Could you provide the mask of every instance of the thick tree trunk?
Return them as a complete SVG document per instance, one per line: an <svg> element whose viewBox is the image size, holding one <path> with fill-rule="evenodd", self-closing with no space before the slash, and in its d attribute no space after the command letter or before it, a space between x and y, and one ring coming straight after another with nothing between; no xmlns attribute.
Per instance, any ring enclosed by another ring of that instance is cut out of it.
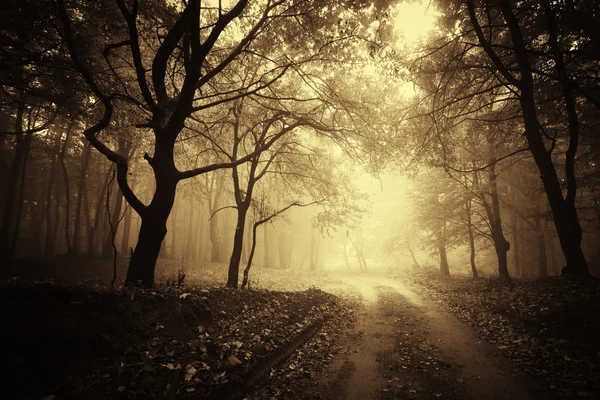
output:
<svg viewBox="0 0 600 400"><path fill-rule="evenodd" d="M81 253L81 221L82 207L84 198L84 194L86 190L87 176L87 172L89 164L91 152L91 144L86 140L83 152L82 157L77 198L73 240L73 252L77 254Z"/></svg>
<svg viewBox="0 0 600 400"><path fill-rule="evenodd" d="M440 259L440 273L444 276L450 276L449 266L448 262L446 249L445 232L445 222L444 225L440 230L438 240L438 248Z"/></svg>
<svg viewBox="0 0 600 400"><path fill-rule="evenodd" d="M249 251L251 246L251 242L252 240L251 235L246 234L244 237L244 241L242 249L241 259L241 263L243 264L247 264L248 259L249 255ZM250 220L246 217L246 226L245 230L246 232L250 232L252 228L252 224Z"/></svg>
<svg viewBox="0 0 600 400"><path fill-rule="evenodd" d="M243 281L241 287L244 288L248 286L249 272L251 268L253 259L255 253L256 245L256 237L257 229L259 225L255 223L252 228L252 242L248 258L247 264L244 270L243 275Z"/></svg>
<svg viewBox="0 0 600 400"><path fill-rule="evenodd" d="M152 201L141 216L141 225L138 240L130 261L125 284L128 285L140 285L151 288L154 284L154 275L156 264L160 251L163 240L167 232L167 220L173 206L176 192L177 180L171 177L161 179L157 177L156 186L156 191Z"/></svg>
<svg viewBox="0 0 600 400"><path fill-rule="evenodd" d="M159 255L162 243L167 231L166 226L166 221L169 215L162 210L158 210L157 214L148 213L142 220L137 244L131 257L126 279L125 284L127 286L137 285L145 287L150 287L154 286L154 275L156 263Z"/></svg>
<svg viewBox="0 0 600 400"><path fill-rule="evenodd" d="M507 254L510 248L510 243L506 240L503 232L502 221L501 217L499 196L497 186L497 176L495 173L495 164L492 164L489 168L489 173L492 207L492 218L490 222L492 229L492 236L498 258L498 267L499 275L501 278L509 280L510 277L508 269Z"/></svg>
<svg viewBox="0 0 600 400"><path fill-rule="evenodd" d="M501 215L500 213L499 198L497 187L497 176L495 172L496 163L492 163L489 167L488 176L490 188L489 195L491 199L491 204L489 203L486 193L482 186L479 196L483 204L487 217L491 235L498 262L498 270L499 276L503 279L510 280L510 276L508 270L508 261L507 253L510 248L510 244L505 238L503 231ZM478 185L479 180L476 172L474 182Z"/></svg>
<svg viewBox="0 0 600 400"><path fill-rule="evenodd" d="M238 288L239 268L243 245L246 217L248 209L243 205L238 207L238 215L234 238L233 247L229 265L228 274L227 286L233 288Z"/></svg>
<svg viewBox="0 0 600 400"><path fill-rule="evenodd" d="M574 159L577 148L578 139L577 130L577 115L568 77L563 77L562 57L555 57L559 75L559 80L564 91L568 114L570 134L569 139L569 146L566 156L565 170L568 191L567 198L563 198L562 189L553 163L552 156L546 149L538 124L536 104L534 96L534 83L531 65L519 23L508 0L501 0L500 5L514 44L514 49L521 72L521 78L519 82L520 95L519 99L522 111L525 128L525 135L530 150L540 173L542 181L552 212L561 247L567 263L565 273L582 277L591 277L581 246L582 232L575 206L576 183L574 173Z"/></svg>
<svg viewBox="0 0 600 400"><path fill-rule="evenodd" d="M146 287L153 287L156 264L167 229L167 221L174 205L178 180L176 176L177 171L174 159L174 151L175 135L162 133L163 134L157 137L154 156L148 160L153 169L156 183L156 189L150 204L139 211L142 221L137 244L131 257L125 284L126 286L139 285Z"/></svg>

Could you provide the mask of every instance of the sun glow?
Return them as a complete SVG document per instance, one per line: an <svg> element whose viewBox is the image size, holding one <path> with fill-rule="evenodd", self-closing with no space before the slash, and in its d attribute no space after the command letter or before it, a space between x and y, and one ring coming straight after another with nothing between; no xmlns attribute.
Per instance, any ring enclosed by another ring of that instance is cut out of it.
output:
<svg viewBox="0 0 600 400"><path fill-rule="evenodd" d="M394 22L395 44L400 48L414 48L430 34L434 30L439 13L435 8L431 1L404 1L395 6L392 12Z"/></svg>

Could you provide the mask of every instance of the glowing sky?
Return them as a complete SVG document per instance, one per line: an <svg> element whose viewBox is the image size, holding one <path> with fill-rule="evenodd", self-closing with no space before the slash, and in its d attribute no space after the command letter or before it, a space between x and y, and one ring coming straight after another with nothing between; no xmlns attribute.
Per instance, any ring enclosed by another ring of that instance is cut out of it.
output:
<svg viewBox="0 0 600 400"><path fill-rule="evenodd" d="M430 34L435 27L436 20L439 14L435 8L431 1L419 1L407 2L399 2L393 9L392 14L395 21L394 29L396 34L396 45L401 48L413 47L417 45Z"/></svg>

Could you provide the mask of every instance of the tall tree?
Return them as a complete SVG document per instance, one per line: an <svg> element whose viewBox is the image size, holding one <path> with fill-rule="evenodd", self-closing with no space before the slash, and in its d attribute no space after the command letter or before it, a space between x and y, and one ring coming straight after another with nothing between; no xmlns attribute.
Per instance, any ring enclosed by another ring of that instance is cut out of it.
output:
<svg viewBox="0 0 600 400"><path fill-rule="evenodd" d="M102 116L83 133L93 146L116 165L118 182L125 199L140 216L142 221L137 245L132 255L125 284L141 283L147 286L153 285L155 264L166 230L166 223L174 201L178 182L213 170L232 167L250 160L255 154L250 154L233 162L211 164L180 172L176 165L174 151L176 140L186 128L186 122L191 115L263 90L282 77L292 64L290 58L284 54L252 81L242 85L234 80L219 79L226 76L233 62L253 44L259 36L273 39L298 37L315 38L306 32L304 21L320 16L318 6L302 1L283 0L269 1L250 7L247 0L239 0L226 10L220 2L218 8L202 7L200 0L190 0L177 9L160 2L141 4L137 1L116 0L116 7L108 4L93 5L107 11L104 15L120 16L120 21L110 39L99 53L105 55L103 62L96 55L87 53L80 44L83 38L91 40L91 31L84 24L75 26L72 19L87 6L83 3L55 0L65 42L72 60L97 100ZM151 131L154 141L152 156L146 153L145 158L152 168L155 179L156 189L149 204L144 204L132 190L128 182L129 159L110 147L97 136L111 124L117 102L127 102L138 106L142 112L137 127ZM284 27L283 20L286 28L281 36L267 34L270 30ZM229 27L238 24L241 35L235 36ZM108 68L98 69L92 62L93 57ZM267 148L276 140L275 136L263 146ZM156 11L162 14L162 19L153 18ZM153 24L161 24L156 30L148 28ZM140 29L142 22L146 28Z"/></svg>

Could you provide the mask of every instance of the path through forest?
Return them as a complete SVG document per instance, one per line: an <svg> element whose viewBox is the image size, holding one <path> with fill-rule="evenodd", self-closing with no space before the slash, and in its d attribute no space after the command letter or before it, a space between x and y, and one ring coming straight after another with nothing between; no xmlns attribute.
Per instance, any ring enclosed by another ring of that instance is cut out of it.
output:
<svg viewBox="0 0 600 400"><path fill-rule="evenodd" d="M389 279L370 276L366 277L343 277L343 282L360 290L364 305L360 311L356 325L346 338L342 352L320 384L317 397L324 399L428 399L434 398L453 399L509 399L513 400L545 398L540 389L532 386L524 375L515 370L502 356L496 348L479 340L471 328L459 321L455 316L436 305L421 298L409 287Z"/></svg>

